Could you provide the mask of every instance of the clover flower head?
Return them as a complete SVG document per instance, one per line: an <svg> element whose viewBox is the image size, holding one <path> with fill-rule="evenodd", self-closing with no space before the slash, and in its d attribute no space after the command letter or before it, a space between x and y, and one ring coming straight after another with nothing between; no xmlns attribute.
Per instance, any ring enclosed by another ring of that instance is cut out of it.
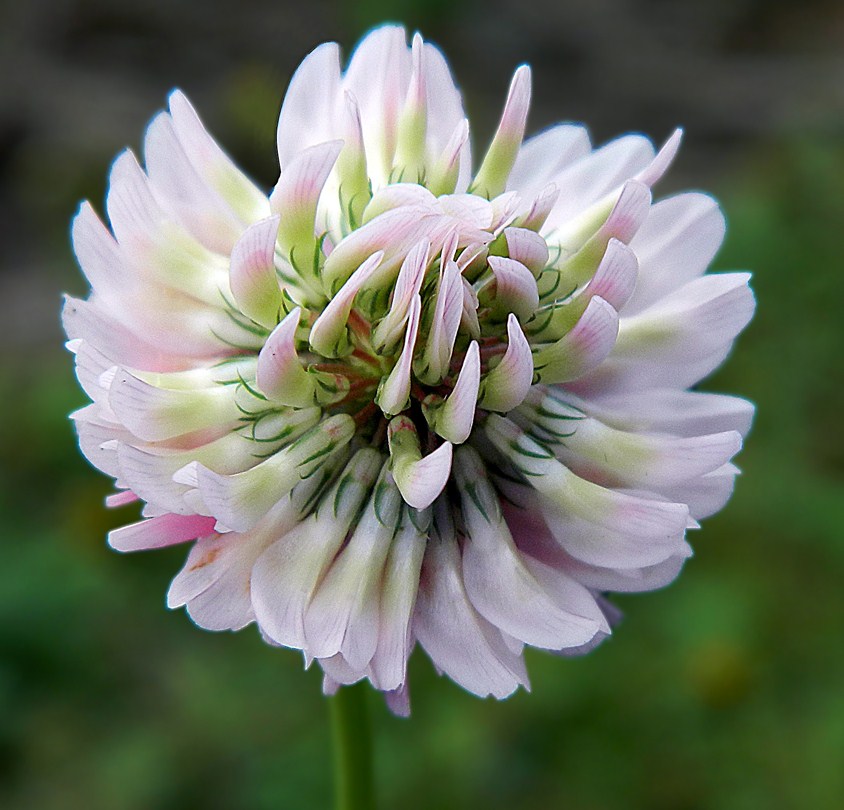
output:
<svg viewBox="0 0 844 810"><path fill-rule="evenodd" d="M606 639L616 614L605 593L651 590L672 581L691 552L685 534L729 499L737 469L730 463L751 423L752 405L738 398L689 390L722 363L755 308L746 273L705 274L724 234L724 219L711 196L685 192L652 204L652 191L678 151L679 131L658 151L641 135L629 135L594 149L583 126L560 124L524 141L531 90L530 68L516 70L493 141L474 171L462 100L441 51L396 27L381 27L362 40L343 73L336 44L322 45L308 56L291 79L278 122L279 181L268 195L244 175L210 137L184 95L176 90L145 132L144 167L126 150L111 168L106 226L86 202L72 223L73 249L93 291L87 300L68 299L63 315L80 382L92 403L73 414L83 454L117 483L108 505L143 502L142 520L111 532L110 545L121 552L193 542L167 596L170 607L185 606L198 626L233 631L255 622L268 643L300 650L323 668L326 691L367 678L399 713L408 712L407 659L419 643L439 670L476 695L504 698L526 682L524 644L572 656Z"/></svg>

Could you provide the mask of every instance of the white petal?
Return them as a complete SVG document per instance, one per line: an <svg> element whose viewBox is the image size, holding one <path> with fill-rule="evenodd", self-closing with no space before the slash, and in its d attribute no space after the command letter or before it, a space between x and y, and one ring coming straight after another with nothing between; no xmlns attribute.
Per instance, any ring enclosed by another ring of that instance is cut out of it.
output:
<svg viewBox="0 0 844 810"><path fill-rule="evenodd" d="M413 632L436 666L464 688L482 698L490 694L500 699L512 694L520 685L527 685L527 676L521 656L511 651L505 643L500 632L479 615L469 602L463 582L460 554L449 519L441 515L435 524L425 555L413 623Z"/></svg>
<svg viewBox="0 0 844 810"><path fill-rule="evenodd" d="M338 108L340 103L340 77L339 46L335 43L324 43L309 54L296 70L289 84L280 113L277 132L277 144L280 165L283 171L297 154L312 146L340 137Z"/></svg>
<svg viewBox="0 0 844 810"><path fill-rule="evenodd" d="M232 475L223 475L199 465L196 469L200 494L212 514L225 525L237 531L245 531L253 526L281 499L291 490L294 485L317 469L349 442L355 431L354 419L345 414L338 414L323 421L290 445L248 470Z"/></svg>
<svg viewBox="0 0 844 810"><path fill-rule="evenodd" d="M502 631L525 643L547 649L557 649L579 646L589 641L601 627L594 617L596 610L592 609L591 616L574 614L558 607L553 597L532 574L516 548L500 510L498 496L487 479L483 465L474 450L464 446L458 450L455 463L455 478L462 497L462 510L466 531L462 562L463 578L467 594L478 612Z"/></svg>
<svg viewBox="0 0 844 810"><path fill-rule="evenodd" d="M236 406L233 386L222 386L192 390L163 389L147 383L125 370L119 370L111 386L109 399L110 405L121 421L139 438L149 441L159 441L209 428L224 428L237 422L240 413Z"/></svg>
<svg viewBox="0 0 844 810"><path fill-rule="evenodd" d="M304 629L308 654L318 658L325 658L340 653L352 669L359 671L367 666L376 652L378 641L382 573L398 523L402 497L385 468L361 516L357 521L350 538L318 586L305 614Z"/></svg>
<svg viewBox="0 0 844 810"><path fill-rule="evenodd" d="M530 195L536 195L567 166L590 153L591 146L588 132L584 126L565 124L560 124L549 128L525 141L519 153L506 187Z"/></svg>
<svg viewBox="0 0 844 810"><path fill-rule="evenodd" d="M507 187L508 178L517 158L524 134L531 96L531 71L527 65L521 65L513 76L499 126L481 165L469 189L489 199L498 195Z"/></svg>
<svg viewBox="0 0 844 810"><path fill-rule="evenodd" d="M508 420L491 414L485 425L486 434L497 448L526 476L527 481L539 494L542 511L549 528L560 543L573 557L593 564L616 567L641 567L658 563L675 553L683 542L689 514L686 505L652 500L605 488L577 476L556 460L547 449L538 444Z"/></svg>
<svg viewBox="0 0 844 810"><path fill-rule="evenodd" d="M270 545L257 561L252 574L252 600L257 619L263 631L278 644L302 649L306 648L304 621L305 612L315 590L339 550L383 463L383 456L371 449L358 452L323 499L316 512L306 521Z"/></svg>
<svg viewBox="0 0 844 810"><path fill-rule="evenodd" d="M181 91L177 90L169 96L169 107L177 136L193 166L204 181L223 198L243 222L247 224L268 216L270 212L267 198L235 165L206 130L193 107Z"/></svg>
<svg viewBox="0 0 844 810"><path fill-rule="evenodd" d="M407 662L412 644L411 629L410 625L417 596L421 566L428 540L427 526L424 522L418 527L405 510L401 524L392 544L385 566L380 607L380 621L376 651L371 662L371 678L374 686L381 691L397 690L406 683Z"/></svg>
<svg viewBox="0 0 844 810"><path fill-rule="evenodd" d="M661 201L652 206L644 223L629 244L639 258L640 274L635 291L623 314L636 314L689 281L703 274L714 257L723 240L726 228L725 219L716 201L707 195L695 192L680 194Z"/></svg>
<svg viewBox="0 0 844 810"><path fill-rule="evenodd" d="M418 294L411 301L402 352L389 374L381 380L376 396L376 401L381 409L388 417L399 413L407 407L411 386L411 375L414 349L418 332L421 308L421 300Z"/></svg>

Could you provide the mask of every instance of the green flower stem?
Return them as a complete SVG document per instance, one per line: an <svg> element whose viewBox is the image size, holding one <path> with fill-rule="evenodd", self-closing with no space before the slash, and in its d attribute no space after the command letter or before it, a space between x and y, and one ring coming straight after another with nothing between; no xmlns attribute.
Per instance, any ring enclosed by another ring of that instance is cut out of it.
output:
<svg viewBox="0 0 844 810"><path fill-rule="evenodd" d="M336 810L375 810L373 787L371 730L368 709L368 699L369 685L365 682L340 688L336 695L330 698L334 752L335 794Z"/></svg>

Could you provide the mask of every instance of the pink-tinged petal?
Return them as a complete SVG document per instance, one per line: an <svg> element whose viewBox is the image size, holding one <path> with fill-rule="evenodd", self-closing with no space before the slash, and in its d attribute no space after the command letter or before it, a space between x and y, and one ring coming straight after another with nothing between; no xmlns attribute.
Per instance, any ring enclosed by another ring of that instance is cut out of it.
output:
<svg viewBox="0 0 844 810"><path fill-rule="evenodd" d="M215 519L194 515L165 514L113 530L108 534L108 543L115 551L126 552L162 548L213 534Z"/></svg>
<svg viewBox="0 0 844 810"><path fill-rule="evenodd" d="M509 258L518 261L530 270L534 277L538 277L542 270L547 266L549 259L549 253L546 240L530 229L519 227L508 227L503 231L506 242Z"/></svg>
<svg viewBox="0 0 844 810"><path fill-rule="evenodd" d="M592 280L583 293L590 299L594 296L599 296L619 312L631 297L637 284L639 265L635 252L620 240L611 238L608 242L604 255Z"/></svg>
<svg viewBox="0 0 844 810"><path fill-rule="evenodd" d="M636 179L650 187L656 184L664 175L672 163L679 149L682 140L683 132L682 128L677 128L656 155L651 163L637 174Z"/></svg>
<svg viewBox="0 0 844 810"><path fill-rule="evenodd" d="M354 420L347 414L338 414L324 420L291 444L250 469L233 475L219 474L199 464L196 468L199 491L211 514L226 526L236 531L246 531L253 526L302 479L315 472L350 441L355 431Z"/></svg>
<svg viewBox="0 0 844 810"><path fill-rule="evenodd" d="M326 658L340 653L353 671L360 671L367 667L376 652L379 630L382 574L398 524L402 498L385 465L366 506L356 522L350 538L318 585L304 617L304 630L308 654L318 658Z"/></svg>
<svg viewBox="0 0 844 810"><path fill-rule="evenodd" d="M430 43L425 43L423 61L427 94L428 119L427 132L427 150L430 158L449 151L447 146L457 127L463 126L465 121L465 113L460 93L456 86L445 58L439 49ZM457 173L455 186L440 191L436 191L428 179L426 183L436 194L463 191L467 188L471 169L471 150L468 141L468 127L466 136L460 142L460 146L455 149Z"/></svg>
<svg viewBox="0 0 844 810"><path fill-rule="evenodd" d="M494 214L492 205L489 201L474 194L463 193L444 195L438 198L438 206L447 214L462 224L470 224L483 232L492 228ZM487 234L478 234L489 239Z"/></svg>
<svg viewBox="0 0 844 810"><path fill-rule="evenodd" d="M353 347L348 339L346 326L356 295L371 277L381 262L384 255L382 251L378 251L367 259L352 275L332 299L311 327L309 342L312 350L325 357L337 357L349 353Z"/></svg>
<svg viewBox="0 0 844 810"><path fill-rule="evenodd" d="M120 248L119 261L125 268L122 274L122 294L136 297L150 285L172 288L213 307L221 306L221 293L227 289L228 260L199 242L178 222L173 214L164 210L164 204L130 150L125 150L111 167L106 204L111 225ZM112 279L117 275L118 267L113 267L109 275ZM137 289L127 288L129 283L138 283Z"/></svg>
<svg viewBox="0 0 844 810"><path fill-rule="evenodd" d="M695 192L680 194L658 202L650 210L646 220L630 243L639 258L640 273L635 292L625 309L625 315L640 312L683 285L704 273L723 242L726 229L725 220L716 200L707 195Z"/></svg>
<svg viewBox="0 0 844 810"><path fill-rule="evenodd" d="M522 143L531 97L531 70L526 64L518 68L513 77L500 123L490 146L470 189L475 192L489 199L503 192L506 187L510 173L515 163Z"/></svg>
<svg viewBox="0 0 844 810"><path fill-rule="evenodd" d="M304 623L306 610L318 585L322 580L340 549L372 486L383 463L383 455L370 448L358 452L321 500L321 506L304 521L271 544L259 557L252 571L252 601L255 614L263 632L275 642L284 646L307 650Z"/></svg>
<svg viewBox="0 0 844 810"><path fill-rule="evenodd" d="M280 113L277 131L277 144L279 160L282 170L288 167L299 153L317 144L336 139L340 136L338 109L341 101L340 80L340 53L337 43L324 43L310 53L296 70L289 84Z"/></svg>
<svg viewBox="0 0 844 810"><path fill-rule="evenodd" d="M526 213L516 219L514 224L540 233L549 230L544 227L548 218L556 203L560 193L558 187L554 184L549 184L538 194L531 204Z"/></svg>
<svg viewBox="0 0 844 810"><path fill-rule="evenodd" d="M463 307L463 293L462 278L456 264L452 261L441 266L430 331L421 355L414 366L415 373L422 382L431 385L439 384L449 371L454 345L461 319Z"/></svg>
<svg viewBox="0 0 844 810"><path fill-rule="evenodd" d="M431 243L425 238L410 250L402 263L393 292L390 308L387 314L375 328L372 337L373 345L378 352L386 353L400 342L408 317L412 301L419 293L430 258Z"/></svg>
<svg viewBox="0 0 844 810"><path fill-rule="evenodd" d="M348 226L353 229L360 225L364 211L371 197L359 108L356 99L348 92L344 92L344 116L343 135L344 145L336 162L337 191L343 213L348 219Z"/></svg>
<svg viewBox="0 0 844 810"><path fill-rule="evenodd" d="M467 594L476 610L488 621L519 641L543 648L556 650L586 644L601 628L594 606L589 614L572 613L556 604L554 597L531 572L516 548L500 510L499 497L486 477L484 466L474 450L466 446L458 450L455 461L455 479L461 494L462 511L466 533L462 559L463 578Z"/></svg>
<svg viewBox="0 0 844 810"><path fill-rule="evenodd" d="M536 195L566 167L591 153L591 144L587 128L577 125L561 124L549 128L525 141L520 150L509 178L507 188L518 191L526 195Z"/></svg>
<svg viewBox="0 0 844 810"><path fill-rule="evenodd" d="M312 264L315 240L315 220L318 201L324 185L338 157L343 144L341 140L335 140L313 146L297 154L284 169L270 197L272 212L282 214L278 236L278 242L283 252L299 272L305 276L313 272Z"/></svg>
<svg viewBox="0 0 844 810"><path fill-rule="evenodd" d="M432 452L423 457L421 453L417 431L412 420L404 416L399 416L392 419L389 424L388 435L389 447L392 460L391 472L404 499L409 505L417 509L424 509L431 505L443 490L449 478L452 458L452 446L450 442L445 442Z"/></svg>
<svg viewBox="0 0 844 810"><path fill-rule="evenodd" d="M398 120L410 79L411 59L404 29L399 26L382 26L369 33L355 49L343 80L343 86L354 94L360 106L364 138L370 175L376 188L388 184L396 143Z"/></svg>
<svg viewBox="0 0 844 810"><path fill-rule="evenodd" d="M479 405L485 409L503 413L517 407L523 400L531 386L534 374L533 358L530 346L515 316L511 313L507 320L508 347L500 363L484 376L480 384Z"/></svg>
<svg viewBox="0 0 844 810"><path fill-rule="evenodd" d="M615 346L619 328L618 314L613 307L598 296L592 298L576 326L566 335L554 343L542 347L534 353L534 366L538 381L545 383L559 383L575 380L603 362Z"/></svg>
<svg viewBox="0 0 844 810"><path fill-rule="evenodd" d="M89 203L84 201L72 222L71 235L74 252L80 267L92 288L96 291L101 291L125 284L129 281L127 271L122 260L119 247L113 236L99 218Z"/></svg>
<svg viewBox="0 0 844 810"><path fill-rule="evenodd" d="M485 433L495 446L526 478L527 482L539 495L542 512L551 531L566 551L574 557L588 563L613 567L631 568L653 565L677 553L683 543L689 516L688 508L682 504L652 500L605 488L579 477L555 459L551 452L531 438L511 421L492 414L485 424Z"/></svg>
<svg viewBox="0 0 844 810"><path fill-rule="evenodd" d="M461 444L467 440L472 430L479 391L481 366L479 349L476 341L472 341L468 349L459 374L450 394L444 400L426 414L436 433L453 444Z"/></svg>
<svg viewBox="0 0 844 810"><path fill-rule="evenodd" d="M302 311L296 306L278 325L269 336L258 357L257 374L257 386L270 400L293 407L307 407L313 405L315 400L315 381L303 367L296 350L295 337Z"/></svg>
<svg viewBox="0 0 844 810"><path fill-rule="evenodd" d="M554 298L568 295L575 288L580 287L593 278L605 254L610 238L627 244L647 217L651 201L650 190L642 183L632 180L624 185L617 198L611 196L571 224L568 230L555 233L552 238L565 251L573 254L550 270L559 276L559 281L552 288L553 294L543 294L543 298Z"/></svg>
<svg viewBox="0 0 844 810"><path fill-rule="evenodd" d="M140 500L137 494L130 490L124 490L108 495L105 499L105 504L107 508L117 508L137 502Z"/></svg>
<svg viewBox="0 0 844 810"><path fill-rule="evenodd" d="M219 386L210 388L190 390L163 389L147 383L125 370L118 370L110 389L109 403L120 420L133 434L146 441L160 441L210 428L221 429L235 424L241 414L236 405L234 388L230 386Z"/></svg>
<svg viewBox="0 0 844 810"><path fill-rule="evenodd" d="M232 252L230 270L230 287L235 300L241 311L254 321L269 329L273 329L277 323L281 304L281 292L275 266L275 249L278 233L280 217L276 215L260 221L249 227L235 245Z"/></svg>
<svg viewBox="0 0 844 810"><path fill-rule="evenodd" d="M412 516L405 508L399 528L394 538L385 564L380 606L380 621L376 651L370 663L372 683L377 689L388 692L402 689L406 684L408 659L412 645L411 623L417 595L421 568L428 540L427 532L430 521L430 514L424 513Z"/></svg>
<svg viewBox="0 0 844 810"><path fill-rule="evenodd" d="M411 301L402 352L389 374L381 380L376 395L376 402L386 416L391 416L399 413L407 407L411 386L411 376L413 356L419 325L421 310L421 299L417 293Z"/></svg>
<svg viewBox="0 0 844 810"><path fill-rule="evenodd" d="M481 331L478 316L479 301L477 295L472 286L464 276L463 281L463 301L461 317L461 326L472 338L478 340L481 336Z"/></svg>
<svg viewBox="0 0 844 810"><path fill-rule="evenodd" d="M173 120L169 114L161 113L151 123L147 129L144 144L145 162L152 187L187 229L204 245L212 250L225 255L230 253L244 227L231 208L213 188L198 174L177 135Z"/></svg>
<svg viewBox="0 0 844 810"><path fill-rule="evenodd" d="M495 280L495 290L492 305L494 313L514 313L521 320L526 321L535 313L539 305L539 299L536 281L531 271L520 262L510 258L490 255L488 262Z"/></svg>
<svg viewBox="0 0 844 810"><path fill-rule="evenodd" d="M202 179L223 198L245 224L269 216L269 205L266 197L235 165L206 130L195 110L182 92L176 89L169 97L169 108L177 136L193 166Z"/></svg>
<svg viewBox="0 0 844 810"><path fill-rule="evenodd" d="M468 168L464 169L466 163L464 156L469 152L469 121L463 118L455 127L450 137L439 156L433 164L430 177L426 185L435 195L450 194L465 188L468 177L461 183L461 174L468 174Z"/></svg>
<svg viewBox="0 0 844 810"><path fill-rule="evenodd" d="M470 603L464 586L460 554L450 517L445 506L437 512L424 559L413 623L413 633L438 669L470 692L481 697L491 695L500 699L512 694L520 685L527 687L528 681L523 659L507 646L500 631L480 616Z"/></svg>
<svg viewBox="0 0 844 810"><path fill-rule="evenodd" d="M364 210L363 223L366 224L385 212L407 206L418 206L433 209L436 203L436 198L426 187L410 182L401 182L389 185L375 192Z"/></svg>
<svg viewBox="0 0 844 810"><path fill-rule="evenodd" d="M327 258L322 271L323 283L329 294L334 294L359 266L376 251L383 250L386 257L370 286L376 287L394 283L399 267L405 260L410 250L424 241L432 243L446 237L451 228L448 218L426 206L410 205L387 211L364 225L342 240Z"/></svg>

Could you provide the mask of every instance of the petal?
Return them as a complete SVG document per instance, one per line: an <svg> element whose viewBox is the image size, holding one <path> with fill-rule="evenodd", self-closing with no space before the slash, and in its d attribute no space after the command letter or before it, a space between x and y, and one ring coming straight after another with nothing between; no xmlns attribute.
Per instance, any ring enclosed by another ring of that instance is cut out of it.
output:
<svg viewBox="0 0 844 810"><path fill-rule="evenodd" d="M252 224L234 246L231 257L230 274L230 285L233 296L241 311L254 321L269 329L273 329L277 325L281 304L281 293L275 266L275 253L280 217L276 215Z"/></svg>
<svg viewBox="0 0 844 810"><path fill-rule="evenodd" d="M530 195L536 195L566 167L576 161L590 154L591 146L588 132L584 126L565 124L558 124L526 140L520 150L506 187Z"/></svg>
<svg viewBox="0 0 844 810"><path fill-rule="evenodd" d="M256 381L259 388L270 400L293 407L307 407L315 403L315 381L303 367L296 350L295 337L302 310L296 306L274 329L258 356L257 375Z"/></svg>
<svg viewBox="0 0 844 810"><path fill-rule="evenodd" d="M214 534L214 519L193 515L165 514L113 530L108 534L108 543L114 550L127 552L165 547Z"/></svg>
<svg viewBox="0 0 844 810"><path fill-rule="evenodd" d="M235 424L241 415L235 400L235 389L231 386L220 386L190 390L165 389L147 383L122 368L117 373L110 388L109 403L121 422L140 438L149 441L160 441L210 428L223 428Z"/></svg>
<svg viewBox="0 0 844 810"><path fill-rule="evenodd" d="M354 419L345 414L338 414L324 420L287 447L248 470L231 475L217 473L200 464L196 468L199 492L212 515L228 527L237 531L245 531L253 526L282 498L302 479L310 475L350 441L355 431Z"/></svg>
<svg viewBox="0 0 844 810"><path fill-rule="evenodd" d="M262 629L273 641L284 646L306 649L304 623L305 613L316 588L332 563L373 484L383 463L383 456L371 448L358 452L322 499L318 508L306 521L271 544L259 557L252 572L252 601L256 617Z"/></svg>
<svg viewBox="0 0 844 810"><path fill-rule="evenodd" d="M425 554L413 624L413 632L436 666L465 689L481 697L491 694L498 699L507 697L521 685L527 686L527 675L522 657L509 649L500 632L479 615L468 599L463 582L460 555L450 518L439 509Z"/></svg>
<svg viewBox="0 0 844 810"><path fill-rule="evenodd" d="M515 316L511 313L507 321L508 339L508 347L500 363L484 376L481 381L478 401L481 407L498 412L507 412L521 403L531 386L534 374L534 364L530 346Z"/></svg>
<svg viewBox="0 0 844 810"><path fill-rule="evenodd" d="M603 362L615 346L619 325L618 315L614 308L601 298L596 296L590 299L588 306L574 328L566 335L554 343L539 347L534 353L533 360L537 380L546 383L559 383L575 380Z"/></svg>
<svg viewBox="0 0 844 810"><path fill-rule="evenodd" d="M455 461L455 479L461 494L462 510L466 531L466 540L463 548L462 567L466 591L473 605L483 617L509 635L525 643L547 649L559 649L586 644L602 626L594 619L597 611L593 608L590 615L577 615L559 607L552 596L533 575L516 548L500 510L498 496L487 479L482 462L475 451L465 445L458 450Z"/></svg>
<svg viewBox="0 0 844 810"><path fill-rule="evenodd" d="M181 91L177 90L169 96L169 107L176 134L193 166L202 179L223 198L243 222L247 224L269 216L269 205L266 197L235 165L206 130L193 107Z"/></svg>
<svg viewBox="0 0 844 810"><path fill-rule="evenodd" d="M517 69L512 79L504 109L497 131L470 188L472 192L490 199L504 191L511 171L516 161L524 134L531 96L531 72L529 66L523 65Z"/></svg>
<svg viewBox="0 0 844 810"><path fill-rule="evenodd" d="M446 442L422 458L416 428L412 420L405 416L398 416L389 421L388 438L392 463L391 470L402 496L409 505L418 509L428 508L439 495L445 487L451 471L452 447L451 442Z"/></svg>
<svg viewBox="0 0 844 810"><path fill-rule="evenodd" d="M726 228L725 220L716 200L707 195L699 193L684 193L661 201L652 206L645 221L629 244L639 258L640 274L635 291L623 314L637 314L679 287L704 273L723 241Z"/></svg>
<svg viewBox="0 0 844 810"><path fill-rule="evenodd" d="M385 415L390 416L397 414L404 410L407 406L411 388L411 374L414 350L419 326L421 303L418 293L411 301L402 352L389 374L381 380L376 395L376 401Z"/></svg>
<svg viewBox="0 0 844 810"><path fill-rule="evenodd" d="M537 491L545 520L553 534L570 555L585 562L604 566L633 568L656 564L675 554L683 542L689 515L686 505L652 500L605 488L577 476L555 459L548 449L534 441L509 420L491 414L485 425L485 433L492 442L526 478L530 486Z"/></svg>
<svg viewBox="0 0 844 810"><path fill-rule="evenodd" d="M459 374L451 392L442 403L426 411L426 417L438 434L453 444L461 444L468 439L472 429L479 392L481 364L478 343L473 340L470 344ZM426 402L423 402L423 409L430 405Z"/></svg>
<svg viewBox="0 0 844 810"><path fill-rule="evenodd" d="M341 133L337 126L339 118L337 114L341 98L339 48L336 43L324 43L311 52L298 67L289 84L280 113L277 131L277 144L280 165L283 171L299 153L317 144L336 139Z"/></svg>
<svg viewBox="0 0 844 810"><path fill-rule="evenodd" d="M308 654L318 658L324 658L341 653L352 670L363 671L377 651L382 573L398 523L402 497L385 466L369 500L354 528L350 539L334 561L315 591L304 618L304 630Z"/></svg>
<svg viewBox="0 0 844 810"><path fill-rule="evenodd" d="M385 566L380 607L380 621L376 651L371 661L371 680L376 688L383 691L396 690L406 684L407 664L412 644L411 623L418 590L420 573L428 538L427 530L430 516L415 515L412 519L409 511L405 509L397 532L393 540Z"/></svg>

